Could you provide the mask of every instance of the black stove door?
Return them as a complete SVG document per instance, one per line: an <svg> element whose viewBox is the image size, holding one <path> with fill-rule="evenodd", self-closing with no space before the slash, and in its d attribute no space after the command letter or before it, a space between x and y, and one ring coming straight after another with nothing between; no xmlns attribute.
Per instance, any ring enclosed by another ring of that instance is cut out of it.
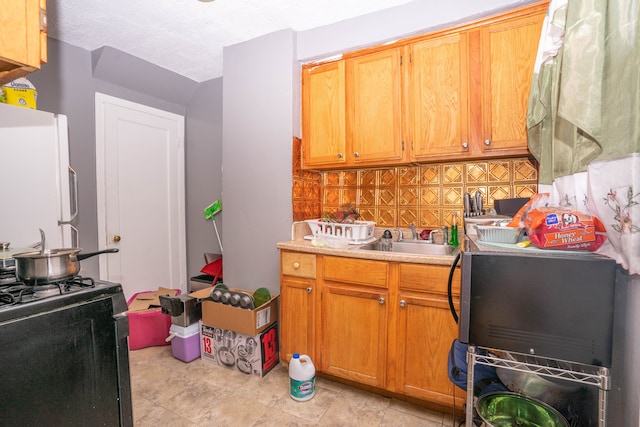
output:
<svg viewBox="0 0 640 427"><path fill-rule="evenodd" d="M96 424L115 426L132 424L128 353L121 348L122 344L126 345L126 337L119 337L118 329L111 295L104 298L0 323L0 366L2 370L0 382L0 403L2 423L9 425L39 425L78 426Z"/></svg>

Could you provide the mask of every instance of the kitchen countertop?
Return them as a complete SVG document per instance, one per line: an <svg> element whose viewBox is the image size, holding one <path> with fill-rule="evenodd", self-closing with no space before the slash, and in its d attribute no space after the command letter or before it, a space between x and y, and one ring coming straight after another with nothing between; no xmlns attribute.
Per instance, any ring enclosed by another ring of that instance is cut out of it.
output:
<svg viewBox="0 0 640 427"><path fill-rule="evenodd" d="M403 253L389 252L370 250L357 250L361 245L349 245L344 248L338 248L320 247L314 246L310 240L305 240L303 236L312 234L307 223L301 222L295 222L292 226L292 240L277 243L277 249L326 255L366 259L396 262L401 262L422 264L443 265L450 266L455 258L457 251L450 255L445 255L439 256ZM375 227L374 236L379 238L386 228L381 228ZM398 230L391 230L395 240L397 240ZM406 230L402 229L404 235L411 235L410 230Z"/></svg>

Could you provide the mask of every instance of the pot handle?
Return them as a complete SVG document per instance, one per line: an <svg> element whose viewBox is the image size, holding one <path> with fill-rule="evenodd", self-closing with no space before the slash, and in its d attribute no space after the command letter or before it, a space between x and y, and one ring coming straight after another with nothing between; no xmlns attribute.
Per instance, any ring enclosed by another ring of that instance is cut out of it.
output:
<svg viewBox="0 0 640 427"><path fill-rule="evenodd" d="M115 253L119 252L119 248L109 248L111 249L107 249L94 252L82 253L78 254L77 256L77 260L80 261L87 258L97 255L105 253Z"/></svg>

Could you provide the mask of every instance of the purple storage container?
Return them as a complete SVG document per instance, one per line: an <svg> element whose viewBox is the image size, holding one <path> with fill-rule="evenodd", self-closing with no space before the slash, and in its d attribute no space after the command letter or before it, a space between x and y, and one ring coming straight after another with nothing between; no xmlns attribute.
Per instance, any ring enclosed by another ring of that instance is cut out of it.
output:
<svg viewBox="0 0 640 427"><path fill-rule="evenodd" d="M171 325L170 330L171 341L172 353L174 357L185 362L190 362L200 357L199 323L195 323L186 327L175 325Z"/></svg>

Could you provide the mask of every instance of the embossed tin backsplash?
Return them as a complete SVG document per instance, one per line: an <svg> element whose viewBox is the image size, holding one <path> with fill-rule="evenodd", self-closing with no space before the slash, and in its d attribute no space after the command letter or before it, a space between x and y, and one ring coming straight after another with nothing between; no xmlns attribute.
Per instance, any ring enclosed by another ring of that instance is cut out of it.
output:
<svg viewBox="0 0 640 427"><path fill-rule="evenodd" d="M346 204L355 205L364 220L375 221L378 227L407 227L412 222L419 228L432 228L450 224L453 212L457 212L462 219L464 193L480 191L483 195L486 208L492 208L496 199L519 197L530 197L537 193L538 175L536 165L527 158L496 159L467 162L457 162L373 169L315 172L301 171L299 164L299 145L294 140L293 161L293 220L318 218L323 211L332 211Z"/></svg>

